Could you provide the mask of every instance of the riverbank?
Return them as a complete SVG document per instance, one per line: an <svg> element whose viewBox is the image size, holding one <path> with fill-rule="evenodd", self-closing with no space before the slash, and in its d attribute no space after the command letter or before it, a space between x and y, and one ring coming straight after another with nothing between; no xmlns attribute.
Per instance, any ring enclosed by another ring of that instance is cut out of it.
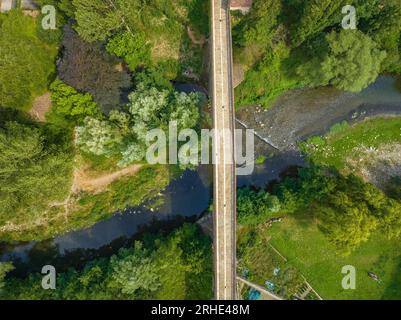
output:
<svg viewBox="0 0 401 320"><path fill-rule="evenodd" d="M249 128L254 128L257 133L270 141L282 151L297 150L298 143L312 136L324 134L335 124L344 120L354 123L375 115L401 114L401 93L397 86L397 79L390 76L381 76L371 85L360 93L351 93L338 90L334 88L326 87L311 89L291 90L278 98L271 108L265 109L258 107L245 107L238 110L236 114L238 119L247 124Z"/></svg>
<svg viewBox="0 0 401 320"><path fill-rule="evenodd" d="M64 262L63 257L76 257L79 262L85 261L88 257L105 252L110 253L127 240L133 237L156 220L161 221L155 224L159 228L175 221L189 219L193 221L208 209L211 201L212 188L211 181L211 168L207 166L201 166L195 171L186 171L179 177L170 182L169 186L162 192L163 206L152 211L144 206L137 206L115 214L89 228L68 233L43 242L16 243L0 245L0 261L6 261L11 260L20 262L19 270L27 270L32 263L31 258L38 257L35 261L46 264L61 258ZM294 105L298 111L309 104L300 100L300 93L296 92L287 97L282 97L286 103L277 106L266 112L251 108L246 115L242 110L237 116L250 127L255 126L256 131L265 134L266 125L262 127L258 122L265 121L273 127L267 131L273 140L279 142L279 137L296 137L293 141L294 147L299 140L309 135L302 134L292 135L281 125L279 120L288 118L289 131L298 128L297 132L325 132L333 122L346 118L356 122L376 112L382 112L388 110L391 114L401 111L401 94L393 89L394 81L390 78L385 77L378 80L379 82L361 93L361 97L354 95L353 102L345 108L340 108L335 114L329 113L333 108L339 105L325 95L326 89L322 89L320 97L317 90L313 89L311 93L306 92L306 101L310 101L311 95L322 103L322 107L327 113L325 122L319 121L319 117L309 120L318 106L315 102L312 107L305 109L304 113L290 113ZM255 171L251 176L238 176L238 187L248 186L253 187L265 187L274 181L279 181L284 173L306 165L304 158L296 148L284 148L280 151L273 148L260 139L256 138L255 143L256 154L254 159L261 155L267 157L263 164L255 164ZM369 100L373 102L379 101L380 96L388 107L375 108L371 103L369 107L371 111L363 114L362 110L367 110L364 104L358 105ZM375 94L379 94L375 101L371 99ZM300 122L296 121L296 115L300 116ZM344 114L339 116L342 109ZM278 116L278 120L271 117ZM173 219L178 215L178 220Z"/></svg>

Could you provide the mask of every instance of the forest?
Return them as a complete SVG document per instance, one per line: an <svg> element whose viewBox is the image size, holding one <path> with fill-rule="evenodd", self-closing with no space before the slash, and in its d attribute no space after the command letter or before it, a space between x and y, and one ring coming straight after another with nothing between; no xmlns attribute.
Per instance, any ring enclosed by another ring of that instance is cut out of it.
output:
<svg viewBox="0 0 401 320"><path fill-rule="evenodd" d="M234 18L233 37L235 62L242 66L245 73L245 79L236 89L236 97L237 107L257 104L269 108L277 97L290 89L331 85L344 91L359 92L377 79L379 74L388 73L399 75L401 71L400 55L401 51L401 6L399 0L306 0L254 0L251 12L243 17L240 13ZM347 5L351 5L356 9L357 28L353 30L342 29L342 21L346 15L342 13L342 8Z"/></svg>
<svg viewBox="0 0 401 320"><path fill-rule="evenodd" d="M117 211L155 197L184 167L148 166L144 160L147 145L146 132L154 128L167 129L169 121L177 121L178 127L199 129L202 120L201 109L204 100L198 93L176 92L172 82L188 79L201 82L203 45L192 43L189 34L200 39L208 34L207 6L201 0L177 1L168 5L158 0L149 1L144 5L142 1L102 1L60 0L40 1L40 5L50 4L56 7L57 29L45 31L41 25L42 14L35 18L24 14L22 10L16 9L0 15L0 45L2 49L0 77L0 145L2 169L0 175L0 240L21 240L44 239L69 230L91 225ZM101 188L86 185L99 176L130 174Z"/></svg>

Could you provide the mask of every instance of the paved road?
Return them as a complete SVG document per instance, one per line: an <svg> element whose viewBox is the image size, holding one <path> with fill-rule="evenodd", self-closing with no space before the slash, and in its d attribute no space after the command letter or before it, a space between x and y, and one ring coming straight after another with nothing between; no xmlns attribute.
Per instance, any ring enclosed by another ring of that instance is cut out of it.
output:
<svg viewBox="0 0 401 320"><path fill-rule="evenodd" d="M232 300L236 298L236 209L236 186L234 156L234 112L232 66L232 55L231 32L229 4L229 0L211 0L212 22L212 58L213 116L215 132L214 167L214 244L215 274L214 281L215 299L220 300Z"/></svg>

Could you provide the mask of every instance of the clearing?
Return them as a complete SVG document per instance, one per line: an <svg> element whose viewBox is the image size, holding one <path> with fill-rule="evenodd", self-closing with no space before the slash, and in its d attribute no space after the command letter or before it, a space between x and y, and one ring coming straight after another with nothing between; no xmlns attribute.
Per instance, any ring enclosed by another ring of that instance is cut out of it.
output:
<svg viewBox="0 0 401 320"><path fill-rule="evenodd" d="M33 102L31 110L29 112L30 115L38 120L38 121L43 122L46 120L45 117L46 113L51 110L52 104L51 96L50 92L46 92L46 93L42 95L35 98Z"/></svg>
<svg viewBox="0 0 401 320"><path fill-rule="evenodd" d="M282 223L274 225L268 232L271 237L270 242L287 258L289 263L302 273L311 284L324 299L401 299L401 275L399 271L401 266L401 243L397 240L387 240L379 234L373 235L369 241L363 244L348 256L344 257L337 255L334 248L319 229L314 221L307 218L305 213L304 217L287 217ZM356 268L356 290L343 290L341 283L343 278L342 267L350 264ZM376 282L367 275L369 271L376 273L382 282Z"/></svg>
<svg viewBox="0 0 401 320"><path fill-rule="evenodd" d="M137 173L142 166L141 164L134 164L127 167L117 171L112 172L100 173L102 174L97 173L95 177L94 174L87 170L87 167L82 167L74 170L74 181L72 187L72 193L76 193L82 191L94 194L100 193L106 190L108 186L117 180L123 177L132 176Z"/></svg>

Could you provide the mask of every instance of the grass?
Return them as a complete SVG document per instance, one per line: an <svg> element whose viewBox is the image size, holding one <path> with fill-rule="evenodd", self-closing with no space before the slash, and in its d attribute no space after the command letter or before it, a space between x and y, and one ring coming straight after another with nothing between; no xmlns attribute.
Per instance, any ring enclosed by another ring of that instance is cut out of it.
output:
<svg viewBox="0 0 401 320"><path fill-rule="evenodd" d="M291 299L293 295L297 293L298 289L302 286L303 280L300 274L295 268L276 253L268 244L268 237L266 232L243 226L240 226L238 234L238 274L261 286L265 287L265 282L268 281L274 284L274 293L287 299ZM274 269L279 269L278 273L274 275Z"/></svg>
<svg viewBox="0 0 401 320"><path fill-rule="evenodd" d="M34 98L41 95L46 92L50 80L54 77L55 69L55 62L58 52L58 47L57 43L47 43L38 35L38 31L41 21L39 18L34 18L23 15L22 11L18 9L2 14L0 18L0 46L3 50L0 56L0 65L2 65L0 73L0 81L3 85L0 92L0 104L4 107L10 107L21 110L28 111L32 106L32 102Z"/></svg>
<svg viewBox="0 0 401 320"><path fill-rule="evenodd" d="M311 212L299 212L295 215L287 217L281 224L274 225L268 233L271 238L271 243L281 252L296 269L300 271L324 299L401 299L401 243L397 240L388 240L378 233L371 236L369 241L361 245L348 256L340 256L319 229L315 221L311 219ZM369 119L351 126L346 121L336 125L323 137L313 137L301 144L301 148L311 161L317 164L334 167L340 170L344 169L347 159L351 157L358 157L361 147L370 148L376 148L384 144L401 142L401 118L396 116L391 118L377 118ZM344 290L341 284L344 274L340 273L345 265L353 265L356 269L356 290ZM368 275L369 270L376 273L383 282L379 283L371 279Z"/></svg>
<svg viewBox="0 0 401 320"><path fill-rule="evenodd" d="M334 248L328 241L313 221L288 217L280 224L274 225L268 232L271 237L271 243L287 258L289 263L300 271L323 299L401 299L401 244L398 240L390 241L385 239L379 234L372 236L370 240L362 245L349 256L343 257L336 254ZM342 267L350 264L356 268L356 290L343 290L341 283L343 278ZM370 271L375 272L381 279L382 283L375 282L366 273Z"/></svg>
<svg viewBox="0 0 401 320"><path fill-rule="evenodd" d="M137 19L131 21L132 27L140 30L144 32L152 47L151 54L152 65L168 79L178 81L191 80L191 77L186 76L186 72L190 71L199 77L203 70L203 63L204 46L192 44L191 40L187 32L187 27L189 26L198 40L201 36L207 36L209 31L209 2L202 0L175 0L166 2L162 7L150 4L143 8L146 19L141 20Z"/></svg>
<svg viewBox="0 0 401 320"><path fill-rule="evenodd" d="M358 148L363 147L371 148L376 148L381 145L389 143L401 143L401 117L395 117L393 118L376 118L364 121L360 123L350 126L344 123L334 126L326 136L322 137L313 137L302 143L301 148L311 161L315 163L334 167L338 169L343 169L348 158L358 156Z"/></svg>
<svg viewBox="0 0 401 320"><path fill-rule="evenodd" d="M67 216L63 206L49 208L46 217L46 223L37 225L33 223L22 230L18 230L3 232L0 237L2 241L19 241L44 240L69 231L76 230L88 227L103 219L110 218L116 211L123 210L128 207L138 206L148 200L156 200L156 195L164 189L175 175L168 166L144 166L136 175L120 179L111 184L106 191L97 194L82 193L74 196L69 206L70 211Z"/></svg>
<svg viewBox="0 0 401 320"><path fill-rule="evenodd" d="M257 165L261 165L264 164L265 160L266 162L267 157L263 155L258 156L255 160L255 164Z"/></svg>

